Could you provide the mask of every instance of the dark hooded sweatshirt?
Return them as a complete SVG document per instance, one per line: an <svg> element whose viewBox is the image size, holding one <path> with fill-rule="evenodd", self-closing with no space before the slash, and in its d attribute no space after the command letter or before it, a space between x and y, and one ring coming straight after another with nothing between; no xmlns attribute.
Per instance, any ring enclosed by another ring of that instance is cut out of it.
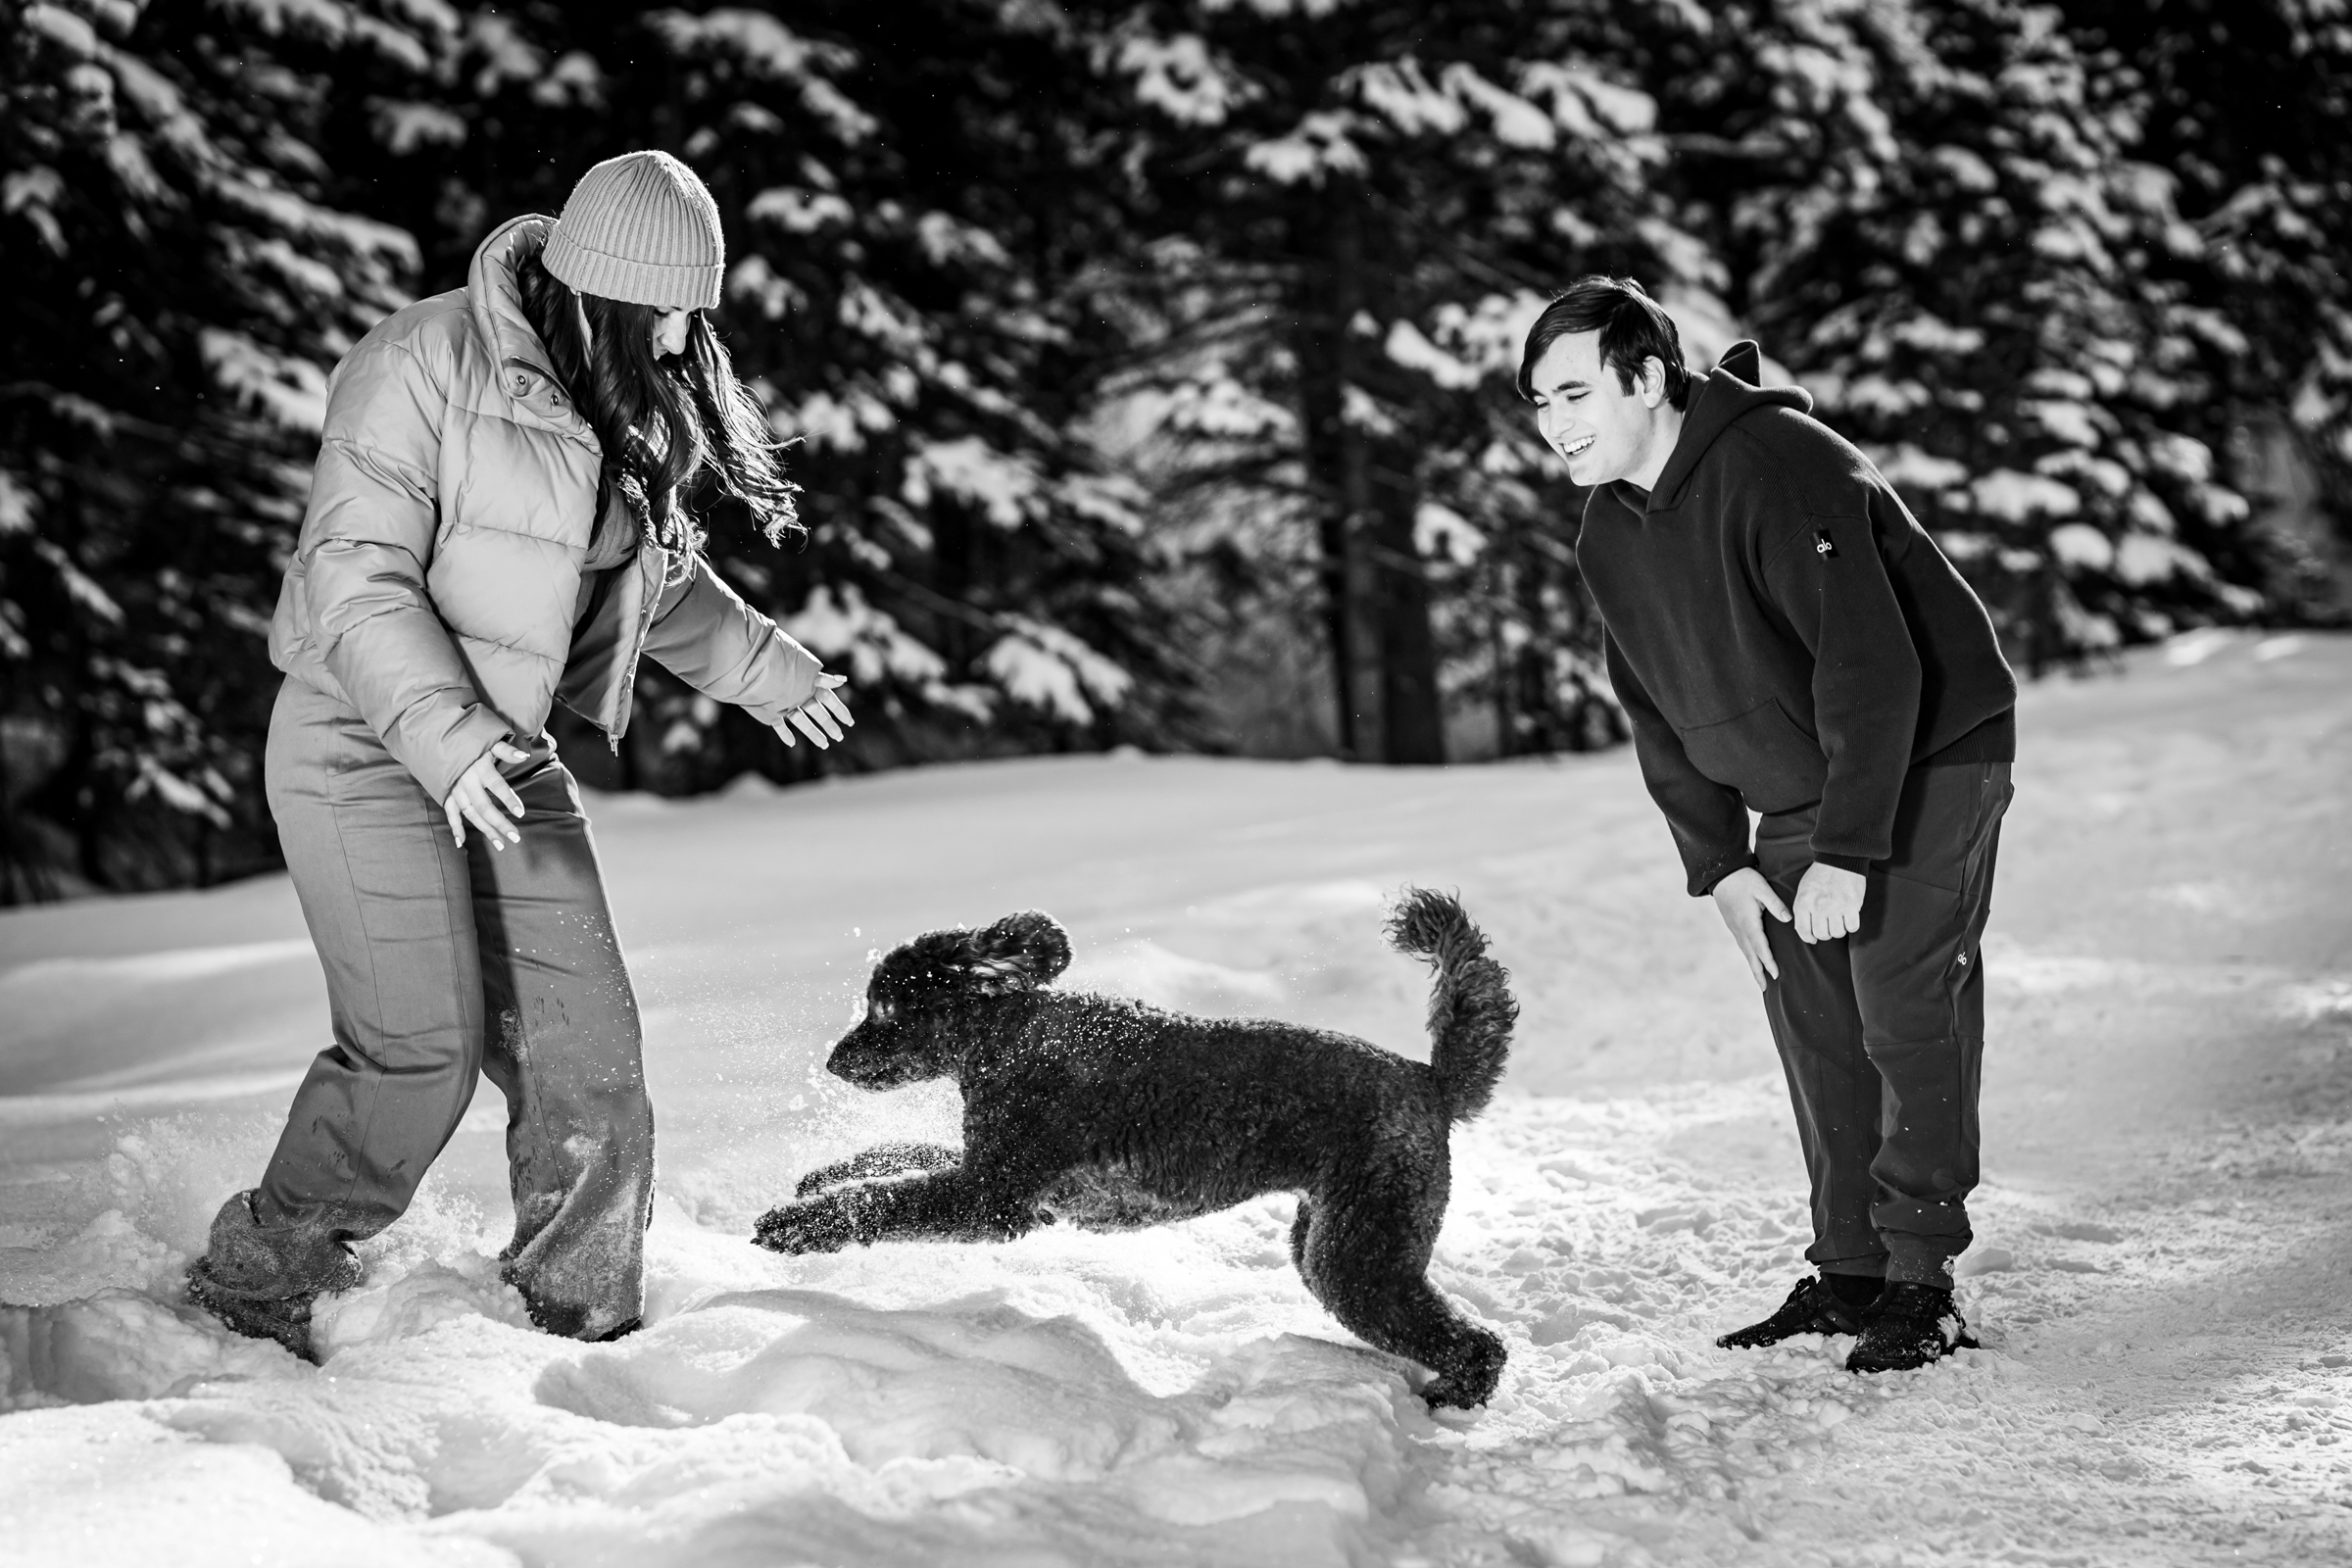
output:
<svg viewBox="0 0 2352 1568"><path fill-rule="evenodd" d="M1814 859L1857 872L1889 856L1898 795L1907 769L1919 763L2013 759L2015 684L1985 610L1870 461L1809 415L1811 398L1796 387L1760 388L1756 346L1741 342L1692 389L1677 445L1651 493L1622 481L1594 489L1588 501L1577 554L1604 623L1607 669L1631 721L1645 783L1667 817L1696 896L1752 860L1746 808L1770 814L1818 804Z"/></svg>

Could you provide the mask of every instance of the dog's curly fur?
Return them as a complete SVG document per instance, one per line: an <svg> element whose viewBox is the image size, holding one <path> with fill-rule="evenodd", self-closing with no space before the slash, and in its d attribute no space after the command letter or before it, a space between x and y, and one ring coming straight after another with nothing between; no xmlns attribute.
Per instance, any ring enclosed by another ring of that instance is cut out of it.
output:
<svg viewBox="0 0 2352 1568"><path fill-rule="evenodd" d="M1340 1322L1374 1347L1419 1361L1439 1374L1423 1393L1432 1405L1475 1406L1491 1396L1506 1359L1500 1340L1451 1310L1424 1276L1448 1197L1448 1126L1484 1108L1502 1071L1516 1010L1504 971L1453 898L1409 889L1388 922L1393 946L1430 959L1437 974L1429 1009L1433 1059L1425 1066L1345 1036L1275 1021L1211 1019L1176 1014L1123 1000L1045 990L1070 961L1068 936L1049 915L1024 911L983 929L931 932L889 953L870 977L867 1015L837 1044L828 1070L873 1091L946 1076L964 1097L964 1149L888 1144L804 1177L797 1201L771 1210L757 1225L758 1244L784 1252L827 1251L892 1238L1002 1242L1054 1219L1101 1230L1141 1227L1208 1213L1273 1191L1301 1194L1291 1250L1306 1286Z"/></svg>

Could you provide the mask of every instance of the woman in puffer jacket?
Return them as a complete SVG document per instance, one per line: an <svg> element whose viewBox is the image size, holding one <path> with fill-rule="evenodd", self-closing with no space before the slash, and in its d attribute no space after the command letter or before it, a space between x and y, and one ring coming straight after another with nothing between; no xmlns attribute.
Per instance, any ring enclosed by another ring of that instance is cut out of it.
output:
<svg viewBox="0 0 2352 1568"><path fill-rule="evenodd" d="M237 1329L309 1355L312 1299L358 1281L351 1246L398 1219L486 1073L506 1097L514 1231L503 1267L541 1328L584 1339L612 1338L637 1325L655 1162L637 1011L577 789L545 732L559 698L617 743L626 728L637 659L647 654L702 692L823 747L850 721L836 675L737 597L701 553L685 497L699 483L745 503L774 538L797 524L768 430L703 314L719 301L724 247L715 203L693 172L663 153L638 152L599 165L580 180L559 220L517 218L480 244L465 287L408 306L368 332L335 370L308 511L274 616L270 654L285 675L266 745L266 791L329 991L333 1043L311 1065L260 1185L227 1200L189 1277L190 1297Z"/></svg>

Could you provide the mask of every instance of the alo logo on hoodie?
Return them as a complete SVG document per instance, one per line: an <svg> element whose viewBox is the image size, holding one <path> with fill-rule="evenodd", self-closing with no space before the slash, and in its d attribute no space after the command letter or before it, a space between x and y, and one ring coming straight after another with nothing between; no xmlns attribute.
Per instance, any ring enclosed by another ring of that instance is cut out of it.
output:
<svg viewBox="0 0 2352 1568"><path fill-rule="evenodd" d="M1826 560L1837 560L1838 552L1828 529L1816 528L1814 546L1817 555Z"/></svg>

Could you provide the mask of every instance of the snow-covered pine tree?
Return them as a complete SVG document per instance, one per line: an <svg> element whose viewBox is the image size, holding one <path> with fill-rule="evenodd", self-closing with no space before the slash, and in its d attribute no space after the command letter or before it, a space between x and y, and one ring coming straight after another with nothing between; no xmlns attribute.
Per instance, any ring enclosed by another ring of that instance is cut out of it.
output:
<svg viewBox="0 0 2352 1568"><path fill-rule="evenodd" d="M880 760L1177 740L1189 734L1187 682L1132 484L1102 469L1076 431L1093 333L1067 287L1102 244L1112 173L1067 84L1080 71L1072 35L1039 8L935 1L891 10L838 3L795 8L791 25L748 10L655 14L648 22L676 64L671 97L682 153L706 169L738 239L727 290L739 364L762 379L779 433L797 439L810 552L775 571L801 579L787 592L736 556L746 589L764 591L794 633L849 671L887 721L868 744Z"/></svg>
<svg viewBox="0 0 2352 1568"><path fill-rule="evenodd" d="M2230 451L2234 481L2256 504L2264 526L2202 542L2227 577L2262 583L2277 605L2291 612L2335 619L2352 608L2352 12L2324 0L2179 0L2159 8L2131 0L2065 0L2067 24L2107 72L2131 72L2137 105L2132 156L2172 173L2175 205L2200 243L2168 248L2163 272L2186 309L2217 313L2246 339L2246 350L2223 361L2207 442Z"/></svg>
<svg viewBox="0 0 2352 1568"><path fill-rule="evenodd" d="M2252 616L2265 603L2229 547L2248 519L2247 502L2225 481L2216 451L2217 394L2245 338L2224 314L2188 301L2172 272L2202 258L2206 239L2180 219L2171 174L2132 156L2142 106L2131 79L2094 69L2053 9L2006 0L1935 0L1836 8L1790 1L1724 15L1660 81L1689 194L1721 215L1736 305L1819 399L1822 416L1868 450L1987 599L2015 651L2035 670L2201 620Z"/></svg>
<svg viewBox="0 0 2352 1568"><path fill-rule="evenodd" d="M1125 137L1145 247L1120 279L1137 360L1109 388L1124 448L1152 480L1168 533L1226 597L1241 688L1260 678L1266 613L1319 616L1337 702L1336 749L1366 760L1434 761L1446 755L1442 660L1454 696L1494 703L1505 752L1586 744L1610 736L1614 717L1596 679L1571 554L1578 504L1508 390L1522 330L1555 286L1597 268L1658 273L1666 250L1688 246L1645 191L1658 158L1649 98L1625 84L1624 36L1598 8L1458 0L1409 6L1164 1L1084 8L1100 72L1127 85L1136 122Z"/></svg>
<svg viewBox="0 0 2352 1568"><path fill-rule="evenodd" d="M808 540L777 549L723 505L712 509L709 549L739 589L852 678L860 721L846 749L786 751L768 732L645 666L622 781L674 792L711 787L753 766L778 777L936 758L1191 739L1188 682L1131 486L1102 469L1071 428L1090 328L1060 285L1091 254L1093 192L1111 186L1060 88L1076 69L1065 32L1008 8L931 0L919 6L810 4L782 15L757 8L469 7L431 89L368 107L340 165L386 213L418 226L442 287L458 282L479 233L516 211L558 211L574 177L593 161L640 145L677 152L704 174L720 203L731 256L719 324L739 369L763 396L790 456Z"/></svg>
<svg viewBox="0 0 2352 1568"><path fill-rule="evenodd" d="M10 308L0 316L0 903L84 888L131 889L214 879L270 862L275 851L258 776L261 743L275 683L264 644L278 574L298 523L330 366L357 334L398 303L416 256L407 234L321 204L322 164L313 141L328 83L282 58L288 8L256 0L149 7L123 0L0 6L0 269L10 280ZM394 12L311 0L307 48L409 70L425 58L414 0Z"/></svg>

